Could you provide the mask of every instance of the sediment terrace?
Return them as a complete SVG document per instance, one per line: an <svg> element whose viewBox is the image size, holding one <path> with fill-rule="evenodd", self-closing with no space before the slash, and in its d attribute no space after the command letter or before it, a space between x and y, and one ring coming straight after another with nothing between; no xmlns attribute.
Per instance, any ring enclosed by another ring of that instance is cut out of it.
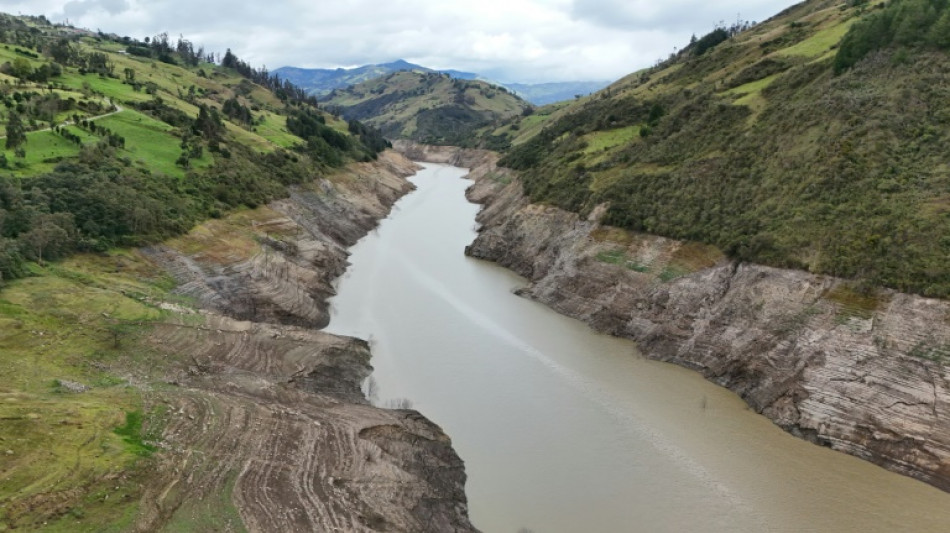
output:
<svg viewBox="0 0 950 533"><path fill-rule="evenodd" d="M359 387L372 368L366 342L315 331L328 323L327 297L333 293L332 281L345 270L347 249L387 215L393 203L413 187L404 178L414 172L416 165L392 151L380 155L379 162L351 165L347 171L292 190L290 197L256 210L205 223L183 237L142 251L179 281L177 292L196 301L197 312L180 311L175 319L156 326L144 341L160 357L168 357L161 383L147 391L147 410L157 413L150 422L162 428L160 462L146 490L136 531L160 531L185 522L194 526L212 520L217 531L475 531L467 517L464 467L442 430L415 411L379 409L367 403Z"/></svg>

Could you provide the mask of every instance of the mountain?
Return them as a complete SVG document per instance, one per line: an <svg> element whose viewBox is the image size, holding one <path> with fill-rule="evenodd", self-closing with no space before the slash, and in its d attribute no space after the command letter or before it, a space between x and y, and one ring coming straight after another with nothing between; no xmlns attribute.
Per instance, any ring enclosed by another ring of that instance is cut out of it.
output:
<svg viewBox="0 0 950 533"><path fill-rule="evenodd" d="M553 204L585 215L601 205L607 209L605 223L637 231L712 244L733 258L854 279L856 291L867 294L881 286L937 297L950 297L950 187L946 147L950 141L950 105L945 78L950 69L950 8L946 2L911 0L886 4L814 0L793 6L763 24L716 28L659 65L627 76L594 95L514 119L485 135L496 145L512 145L501 163L518 170L527 193L534 201Z"/></svg>
<svg viewBox="0 0 950 533"><path fill-rule="evenodd" d="M607 81L581 81L577 82L558 82L534 84L508 83L504 85L521 97L535 105L540 106L573 99L579 96L585 96L602 89L611 83Z"/></svg>
<svg viewBox="0 0 950 533"><path fill-rule="evenodd" d="M374 65L367 65L350 69L307 69L287 66L276 69L274 73L317 96L325 96L334 90L364 82L396 72L405 71L428 73L444 73L455 79L470 80L481 80L496 85L502 86L535 105L544 105L574 98L577 94L586 95L605 87L609 82L582 81L576 82L558 82L534 84L512 83L501 83L490 80L478 74L449 69L445 70L432 69L402 60Z"/></svg>
<svg viewBox="0 0 950 533"><path fill-rule="evenodd" d="M477 74L453 70L439 71L411 63L401 59L393 62L373 65L366 65L349 69L307 69L287 66L276 69L273 73L303 88L312 94L319 96L324 96L335 89L343 88L401 71L422 72L426 73L443 72L454 78L470 80L480 78Z"/></svg>
<svg viewBox="0 0 950 533"><path fill-rule="evenodd" d="M460 80L443 73L400 71L343 89L337 89L330 93L325 101L325 106L349 120L358 120L377 128L389 138L400 138L435 144L465 144L471 142L477 129L487 127L502 120L525 112L532 108L529 104L504 88L477 80Z"/></svg>

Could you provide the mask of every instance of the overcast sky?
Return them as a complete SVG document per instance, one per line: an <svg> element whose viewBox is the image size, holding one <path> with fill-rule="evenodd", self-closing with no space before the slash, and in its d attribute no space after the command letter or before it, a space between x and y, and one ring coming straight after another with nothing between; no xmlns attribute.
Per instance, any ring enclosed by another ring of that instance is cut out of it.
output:
<svg viewBox="0 0 950 533"><path fill-rule="evenodd" d="M224 51L227 47L255 66L273 69L284 65L329 68L386 62L401 58L433 68L473 71L503 82L530 82L584 80L612 80L651 64L687 43L690 35L708 33L717 22L762 21L797 2L791 0L479 0L463 2L431 0L0 0L0 11L16 14L43 14L56 23L67 20L76 26L140 38L166 31L176 39L179 34L210 51Z"/></svg>

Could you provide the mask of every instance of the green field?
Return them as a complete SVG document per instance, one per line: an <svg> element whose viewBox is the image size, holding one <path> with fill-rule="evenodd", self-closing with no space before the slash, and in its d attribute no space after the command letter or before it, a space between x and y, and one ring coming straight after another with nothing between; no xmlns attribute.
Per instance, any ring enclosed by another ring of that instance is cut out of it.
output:
<svg viewBox="0 0 950 533"><path fill-rule="evenodd" d="M26 157L22 158L15 157L14 151L9 149L1 151L8 160L10 168L16 171L18 175L25 177L32 176L52 171L61 160L78 155L81 147L67 140L60 135L50 131L39 131L27 133L27 141L24 146ZM75 127L68 127L67 130L81 137L84 145L97 142L99 138Z"/></svg>
<svg viewBox="0 0 950 533"><path fill-rule="evenodd" d="M135 163L141 164L152 171L178 177L184 176L184 169L176 165L175 161L181 153L178 138L172 133L174 128L140 113L130 110L124 110L116 114L101 119L96 122L125 137L127 141L125 150ZM201 159L191 161L194 168L206 168L214 162L211 154L205 153Z"/></svg>

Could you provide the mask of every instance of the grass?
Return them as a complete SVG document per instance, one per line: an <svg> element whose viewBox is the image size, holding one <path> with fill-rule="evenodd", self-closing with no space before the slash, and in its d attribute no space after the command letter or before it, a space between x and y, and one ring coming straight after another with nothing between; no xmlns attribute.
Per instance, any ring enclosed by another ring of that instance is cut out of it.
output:
<svg viewBox="0 0 950 533"><path fill-rule="evenodd" d="M663 269L659 275L659 279L664 283L669 282L686 275L690 273L688 270L683 268L672 265L668 265Z"/></svg>
<svg viewBox="0 0 950 533"><path fill-rule="evenodd" d="M594 132L583 137L583 140L587 142L587 148L583 151L587 155L599 155L608 150L634 142L640 139L640 134L641 126L635 125L622 128Z"/></svg>
<svg viewBox="0 0 950 533"><path fill-rule="evenodd" d="M950 345L946 344L939 344L933 341L926 342L922 341L913 347L908 353L911 356L928 360L942 364L950 363Z"/></svg>
<svg viewBox="0 0 950 533"><path fill-rule="evenodd" d="M26 154L24 158L16 158L13 150L2 150L10 166L19 176L26 177L47 173L53 170L58 162L64 159L78 155L81 148L52 131L27 132L27 141L23 146ZM85 145L97 142L99 138L75 127L67 127L69 131L81 137Z"/></svg>
<svg viewBox="0 0 950 533"><path fill-rule="evenodd" d="M262 112L263 122L255 126L256 133L268 141L283 148L290 148L302 142L300 138L288 132L286 128L286 117L282 115L278 115L268 112Z"/></svg>
<svg viewBox="0 0 950 533"><path fill-rule="evenodd" d="M760 95L762 91L770 85L780 74L775 74L734 88L724 92L728 94L746 97L753 95Z"/></svg>
<svg viewBox="0 0 950 533"><path fill-rule="evenodd" d="M797 56L811 58L821 56L827 53L840 42L851 26L858 19L854 18L849 20L838 23L830 27L821 30L809 38L795 45L780 50L778 54L786 56Z"/></svg>
<svg viewBox="0 0 950 533"><path fill-rule="evenodd" d="M148 457L156 450L156 447L143 441L143 430L142 426L143 416L141 411L136 410L126 412L125 417L125 425L114 428L113 432L121 437L127 446L129 452L139 456Z"/></svg>
<svg viewBox="0 0 950 533"><path fill-rule="evenodd" d="M621 250L615 249L598 253L596 257L598 261L616 265L621 265L628 269L641 273L647 273L651 271L651 267L629 259L628 258L625 250Z"/></svg>
<svg viewBox="0 0 950 533"><path fill-rule="evenodd" d="M138 505L139 486L134 477L144 466L140 430L143 418L141 391L127 386L124 378L107 370L121 361L145 361L148 355L129 342L120 350L113 349L107 330L112 320L145 321L163 317L165 313L132 295L150 295L156 298L165 293L148 280L157 273L140 260L136 266L132 255L80 256L50 267L34 267L34 277L11 282L0 292L0 349L5 363L0 368L0 492L0 525L33 531L43 521L48 531L107 531L133 515ZM58 380L77 381L93 388L83 394L68 394L53 385Z"/></svg>
<svg viewBox="0 0 950 533"><path fill-rule="evenodd" d="M126 150L135 162L140 162L152 171L162 173L171 176L180 177L184 176L184 169L174 163L181 153L178 139L172 132L174 128L139 112L128 109L114 115L100 119L97 123L126 138ZM194 168L208 168L213 162L213 158L206 150L204 155L191 163Z"/></svg>
<svg viewBox="0 0 950 533"><path fill-rule="evenodd" d="M206 500L187 500L176 512L170 521L162 530L168 533L194 533L210 531L227 531L237 533L246 531L239 513L232 500L232 496L238 476L238 472L231 472L224 490L213 497Z"/></svg>
<svg viewBox="0 0 950 533"><path fill-rule="evenodd" d="M883 303L880 297L877 293L866 294L858 291L846 284L840 284L831 289L824 294L822 297L839 305L836 311L836 319L840 322L846 322L851 318L870 319Z"/></svg>

